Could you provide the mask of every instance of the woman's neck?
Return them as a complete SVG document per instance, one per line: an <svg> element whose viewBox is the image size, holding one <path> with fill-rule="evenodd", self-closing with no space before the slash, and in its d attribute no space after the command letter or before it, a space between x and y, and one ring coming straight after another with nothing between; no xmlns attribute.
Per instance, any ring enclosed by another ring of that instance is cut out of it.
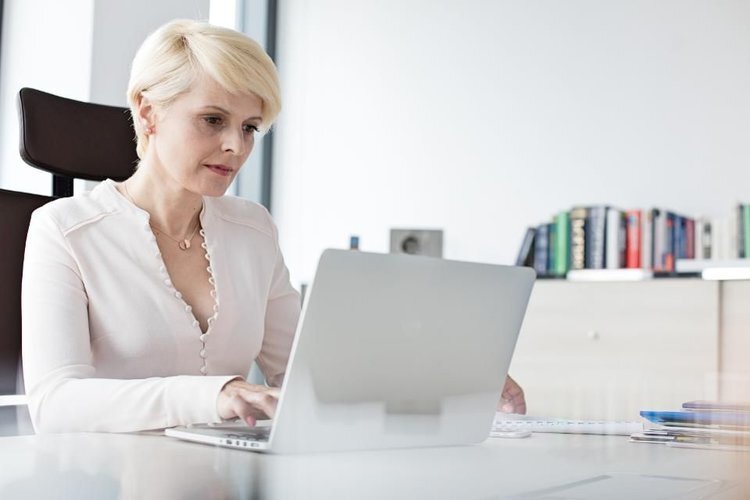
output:
<svg viewBox="0 0 750 500"><path fill-rule="evenodd" d="M141 165L133 176L121 184L121 191L136 205L149 213L151 223L171 235L180 237L190 232L197 226L203 200L201 195L191 192L180 186L172 179L162 175L154 169L146 165Z"/></svg>

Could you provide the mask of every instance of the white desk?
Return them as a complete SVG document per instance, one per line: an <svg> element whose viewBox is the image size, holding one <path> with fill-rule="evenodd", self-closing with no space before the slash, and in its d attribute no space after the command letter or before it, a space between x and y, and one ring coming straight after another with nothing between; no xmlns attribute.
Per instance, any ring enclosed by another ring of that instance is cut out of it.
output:
<svg viewBox="0 0 750 500"><path fill-rule="evenodd" d="M648 474L738 481L750 475L750 454L674 448L657 445L631 443L623 436L583 436L539 433L525 439L491 439L478 446L289 456L266 455L184 442L160 436L100 434L62 434L42 436L0 437L0 498L6 500L46 498L105 499L109 498L138 499L327 499L497 499L545 488L558 486L608 473ZM750 498L741 494L750 490L738 486L721 492L711 498L732 499Z"/></svg>

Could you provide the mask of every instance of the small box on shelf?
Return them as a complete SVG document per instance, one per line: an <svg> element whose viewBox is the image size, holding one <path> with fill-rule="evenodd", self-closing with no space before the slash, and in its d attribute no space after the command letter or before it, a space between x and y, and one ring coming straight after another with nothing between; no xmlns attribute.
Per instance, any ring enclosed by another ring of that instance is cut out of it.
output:
<svg viewBox="0 0 750 500"><path fill-rule="evenodd" d="M707 280L746 280L750 279L750 259L745 258L743 259L686 259L677 261L677 272L682 275L687 274L698 275Z"/></svg>

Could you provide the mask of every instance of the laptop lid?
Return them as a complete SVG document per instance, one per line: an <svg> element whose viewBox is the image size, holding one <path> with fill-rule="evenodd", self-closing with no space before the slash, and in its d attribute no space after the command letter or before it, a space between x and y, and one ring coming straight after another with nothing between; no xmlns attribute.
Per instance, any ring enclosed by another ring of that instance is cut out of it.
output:
<svg viewBox="0 0 750 500"><path fill-rule="evenodd" d="M344 250L326 250L322 255L301 316L270 439L270 451L283 453L465 444L483 441L488 435L536 274L528 268L472 263L400 254L378 254Z"/></svg>

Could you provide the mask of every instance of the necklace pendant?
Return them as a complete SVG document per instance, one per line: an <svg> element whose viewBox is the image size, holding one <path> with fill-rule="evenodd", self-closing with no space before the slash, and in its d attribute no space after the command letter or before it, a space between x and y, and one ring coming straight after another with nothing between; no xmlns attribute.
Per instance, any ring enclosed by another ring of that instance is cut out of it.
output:
<svg viewBox="0 0 750 500"><path fill-rule="evenodd" d="M189 240L185 239L178 243L179 248L184 251L190 248L191 246L191 244Z"/></svg>

